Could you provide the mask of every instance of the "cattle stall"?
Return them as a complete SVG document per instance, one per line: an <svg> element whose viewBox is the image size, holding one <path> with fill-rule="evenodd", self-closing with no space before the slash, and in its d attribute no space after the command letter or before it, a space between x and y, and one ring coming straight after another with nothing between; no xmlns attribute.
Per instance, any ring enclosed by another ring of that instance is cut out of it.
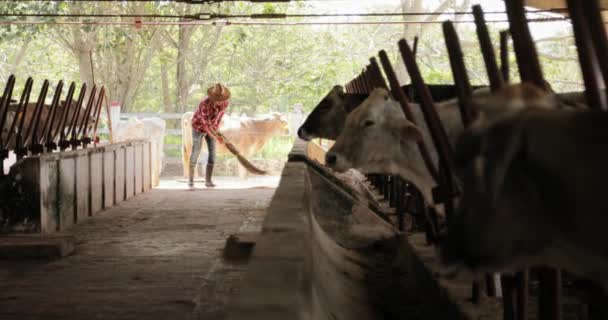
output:
<svg viewBox="0 0 608 320"><path fill-rule="evenodd" d="M64 81L56 82L51 98L47 94L52 90L50 81L44 79L39 92L33 92L34 81L31 77L26 80L20 93L15 87L16 79L12 74L6 82L0 104L0 185L3 195L0 216L2 223L2 233L34 233L49 234L63 231L72 225L135 195L149 190L153 187L155 159L158 152L156 145L146 140L137 140L114 144L101 140L98 134L106 96L104 87L82 85L78 89L75 82L70 83L66 93Z"/></svg>
<svg viewBox="0 0 608 320"><path fill-rule="evenodd" d="M513 37L514 47L520 69L520 73L522 80L548 90L527 25L523 3L511 0L507 5L511 29L501 34L501 55L503 63L502 68L498 67L493 48L480 6L473 7L479 40L488 74L491 91L497 91L504 87L508 80L507 42L509 34ZM431 133L433 145L439 157L438 168L432 168L433 164L429 162L422 146L420 150L430 172L435 177L438 185L433 191L435 205L441 204L445 211L446 224L449 228L451 218L454 214L453 198L458 197L460 191L453 181L453 151L437 114L433 99L416 65L415 58L407 42L403 39L398 45L406 66L418 93L421 97L420 106L424 112L426 123ZM593 55L590 30L598 30L594 33L599 57L606 40L602 35L603 27L593 29L590 21L601 21L601 17L595 18L599 12L597 3L594 12L593 6L588 7L584 15L580 3L569 2L569 11L575 30L581 65L585 79L589 108L603 109L606 104L593 75L601 74L599 64ZM458 95L461 115L464 128L468 127L475 118L475 110L471 110L472 92L457 35L451 22L447 21L444 25L444 33ZM525 319L529 318L530 292L530 270L524 270L513 275L502 275L500 281L502 292L504 319ZM543 267L533 269L539 283L538 292L538 319L563 319L562 271ZM388 88L374 58L372 58L370 65L363 70L362 74L346 86L348 91L360 94L370 93L374 88ZM404 203L403 196L409 192L398 189L407 183L394 176L369 175L370 182L388 198L390 204L396 206L396 210L400 213L400 206L394 203ZM385 52L380 52L379 55L394 98L399 101L408 120L413 121L408 100L401 90ZM580 281L568 276L570 282L583 283L581 286L591 294L588 298L590 318L604 319L605 312L598 302L605 299L599 289L585 281ZM488 297L496 296L496 284L492 275L488 274L482 281L476 279L471 286L471 300L479 302L483 289ZM437 220L431 218L427 223L435 231L446 227L437 225ZM431 243L438 239L431 238L426 240ZM583 22L586 17L590 22Z"/></svg>
<svg viewBox="0 0 608 320"><path fill-rule="evenodd" d="M316 247L329 248L337 242L340 249L348 247L337 238L341 236L353 236L355 228L350 220L319 227L319 216L331 215L329 211L350 217L362 212L374 216L372 226L381 221L392 227L387 238L394 237L399 244L387 250L381 239L369 246L379 255L387 254L392 258L378 257L377 269L357 270L360 279L374 278L373 273L386 267L384 258L394 267L393 286L384 289L403 294L403 304L413 303L403 290L418 290L437 303L429 309L419 300L420 309L428 319L479 319L484 318L521 319L606 319L606 296L597 282L579 274L543 265L534 265L516 272L483 272L475 275L457 276L443 269L438 250L447 245L445 235L456 224L463 206L459 201L465 191L456 174L462 150L452 143L450 133L440 119L434 95L426 84L415 59L415 51L406 40L401 40L397 46L413 83L407 88L400 84L386 52L381 50L378 55L380 62L374 56L358 76L344 86L346 95L372 97L376 89L385 89L399 105L406 119L415 125L425 125L430 135L429 140L416 140L416 147L427 173L436 182L428 197L424 197L419 187L401 175L369 172L362 183L371 187L377 201L362 198L334 172L323 167L336 163L335 155L312 142L305 145L296 144L283 178L296 186L282 185L272 206L265 226L262 243L288 239L302 243L279 254L270 254L262 248L254 253L253 276L248 279L246 292L266 286L293 293L276 299L276 304L268 302L245 303L245 293L237 299L240 308L233 318L242 319L251 312L268 315L264 318L300 317L303 313L321 318L349 318L351 311L356 312L364 319L396 319L394 300L381 304L387 314L377 315L358 304L368 303L377 308L378 302L359 292L376 295L368 281L344 284L340 278L351 275L343 260L360 261L362 255L371 253L360 250L355 253L330 251L335 259L329 271L317 270L326 267L317 255ZM500 33L500 65L487 28L482 7L477 5L472 8L478 37L489 81L488 95L498 94L510 86L508 59L509 40L513 42L521 80L545 93L551 93L550 83L545 81L526 18L523 1L506 1L510 28ZM581 100L575 102L577 109L582 104L593 112L605 112L607 105L604 83L608 83L608 64L601 57L606 57L608 45L598 0L585 2L569 1L567 13L572 22L586 89ZM471 86L457 33L451 21L442 24L454 80L453 94L459 99L455 102L462 130L474 130L481 112L474 102L477 89ZM301 280L272 287L260 273L267 272L267 254L279 261L269 269L285 273L285 278L295 277ZM336 287L348 288L358 293L348 302L334 297L330 288L324 288L322 271L335 275ZM350 200L341 204L347 208L335 208L330 200L336 191ZM298 216L288 218L280 214L289 203L297 203ZM565 95L555 95L559 102L572 107ZM263 312L271 307L281 310L271 315ZM313 301L303 299L310 293L305 290L313 290ZM290 266L290 258L305 266ZM400 272L415 276L406 281ZM308 136L310 128L305 128L300 136ZM305 226L298 226L297 219L306 220ZM348 105L351 114L357 106ZM312 281L312 289L303 284ZM336 98L331 92L326 99ZM411 203L423 203L427 205L416 206ZM311 255L305 251L313 247ZM418 111L423 117L414 117ZM315 234L320 227L323 233Z"/></svg>

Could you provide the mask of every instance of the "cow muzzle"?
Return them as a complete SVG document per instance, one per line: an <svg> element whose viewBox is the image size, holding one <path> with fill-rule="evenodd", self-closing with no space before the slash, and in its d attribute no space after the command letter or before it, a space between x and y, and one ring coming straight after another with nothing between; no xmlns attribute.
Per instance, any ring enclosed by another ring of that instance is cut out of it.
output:
<svg viewBox="0 0 608 320"><path fill-rule="evenodd" d="M312 140L312 137L309 136L304 127L300 127L297 133L299 138L305 141L309 141Z"/></svg>

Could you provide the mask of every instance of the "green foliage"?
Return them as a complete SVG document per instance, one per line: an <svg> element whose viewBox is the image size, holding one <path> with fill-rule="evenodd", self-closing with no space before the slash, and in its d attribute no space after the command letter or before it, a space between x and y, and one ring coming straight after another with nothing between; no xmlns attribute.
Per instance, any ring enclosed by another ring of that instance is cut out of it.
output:
<svg viewBox="0 0 608 320"><path fill-rule="evenodd" d="M272 111L290 111L294 104L302 103L309 112L333 85L346 83L356 75L381 48L387 50L395 68L402 72L403 66L394 62L399 58L396 43L405 31L403 25L321 26L170 26L146 27L137 30L131 26L82 26L0 25L0 80L6 79L9 72L15 71L20 84L31 74L40 84L42 79L78 81L83 72L75 51L68 48L62 38L78 36L94 43L95 79L105 83L113 99L130 100L130 111L156 112L193 109L204 96L207 86L218 81L227 84L233 91L231 110L250 115ZM192 14L196 12L213 12L239 14L260 13L310 12L312 4L301 2L286 4L254 4L242 2L217 5L187 6L183 4L160 2L141 3L121 2L80 5L69 2L1 2L0 12L105 13ZM538 43L546 77L558 91L581 89L581 79L572 38L564 38L572 31L565 29L557 32L562 38ZM417 60L428 83L453 83L440 25L435 25L423 28ZM471 80L475 85L488 82L472 25L458 25ZM177 64L180 53L184 54L186 72L194 80L188 84L185 106L174 106L178 87ZM183 31L192 31L188 48L180 47L179 36ZM512 54L511 59L512 76L516 82L517 68ZM26 41L30 41L23 57L16 56ZM498 39L498 28L491 28L493 39ZM22 60L16 70L12 66L18 58ZM164 87L161 81L164 75L167 81Z"/></svg>

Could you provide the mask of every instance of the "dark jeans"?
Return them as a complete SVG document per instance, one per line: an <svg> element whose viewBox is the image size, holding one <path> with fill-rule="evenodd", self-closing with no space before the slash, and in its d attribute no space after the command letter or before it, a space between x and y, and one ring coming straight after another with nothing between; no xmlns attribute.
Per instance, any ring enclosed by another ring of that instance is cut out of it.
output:
<svg viewBox="0 0 608 320"><path fill-rule="evenodd" d="M216 141L208 134L204 132L200 132L194 129L193 128L192 134L193 138L193 142L192 151L190 158L190 166L192 169L196 168L196 164L198 160L201 150L203 137L206 141L208 150L208 158L207 165L213 165L215 161L216 155Z"/></svg>

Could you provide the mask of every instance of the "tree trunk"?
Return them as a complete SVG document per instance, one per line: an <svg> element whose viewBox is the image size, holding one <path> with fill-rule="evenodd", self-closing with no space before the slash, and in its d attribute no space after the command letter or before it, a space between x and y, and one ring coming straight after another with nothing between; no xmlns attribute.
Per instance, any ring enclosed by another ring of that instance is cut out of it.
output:
<svg viewBox="0 0 608 320"><path fill-rule="evenodd" d="M32 40L31 37L28 37L24 39L22 44L12 64L10 74L15 74L24 57L26 54L28 47Z"/></svg>
<svg viewBox="0 0 608 320"><path fill-rule="evenodd" d="M176 104L175 108L180 111L183 111L187 104L188 96L189 84L186 64L190 49L190 41L192 37L193 30L192 26L180 25L179 28L178 49L176 78L177 82L176 94Z"/></svg>
<svg viewBox="0 0 608 320"><path fill-rule="evenodd" d="M162 96L163 106L162 110L169 113L176 112L175 108L171 102L171 98L169 86L168 73L168 68L167 64L165 60L161 60L160 66L161 80Z"/></svg>

